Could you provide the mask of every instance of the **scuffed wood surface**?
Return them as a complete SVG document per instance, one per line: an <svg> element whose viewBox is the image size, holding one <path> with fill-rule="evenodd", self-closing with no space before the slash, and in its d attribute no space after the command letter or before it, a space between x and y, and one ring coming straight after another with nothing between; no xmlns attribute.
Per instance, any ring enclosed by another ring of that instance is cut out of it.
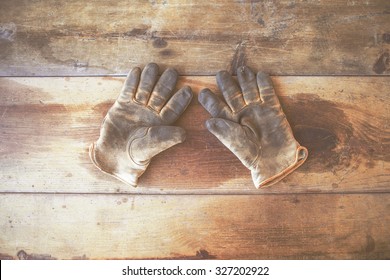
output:
<svg viewBox="0 0 390 280"><path fill-rule="evenodd" d="M347 192L388 192L390 185L390 158L389 97L390 79L383 77L273 77L277 93L298 141L309 149L309 158L305 164L278 184L266 190L256 190L252 184L249 172L232 153L204 128L204 122L209 116L197 101L197 93L204 87L216 88L214 77L180 77L180 86L186 84L191 86L195 94L193 101L177 124L188 131L186 142L170 149L155 157L145 174L141 178L139 188L132 188L96 169L88 158L88 145L97 138L102 119L120 91L124 78L120 77L38 78L0 78L0 192L114 193L119 192L142 193L209 194L218 193L257 193Z"/></svg>
<svg viewBox="0 0 390 280"><path fill-rule="evenodd" d="M114 1L97 0L85 2L76 0L62 1L50 0L46 1L4 0L0 2L0 75L24 76L29 75L59 76L64 75L81 75L125 73L129 67L144 65L151 60L166 66L176 66L182 75L211 75L224 68L234 72L238 66L246 63L255 68L261 68L274 74L307 75L340 74L390 74L390 2L386 0L354 1L341 0L323 1L276 1L194 1L190 0L162 1Z"/></svg>
<svg viewBox="0 0 390 280"><path fill-rule="evenodd" d="M340 195L327 194L313 195L215 196L193 196L87 195L21 195L0 195L0 219L2 223L0 230L0 258L52 259L74 259L87 258L91 259L160 258L194 259L199 258L236 259L390 259L390 194Z"/></svg>

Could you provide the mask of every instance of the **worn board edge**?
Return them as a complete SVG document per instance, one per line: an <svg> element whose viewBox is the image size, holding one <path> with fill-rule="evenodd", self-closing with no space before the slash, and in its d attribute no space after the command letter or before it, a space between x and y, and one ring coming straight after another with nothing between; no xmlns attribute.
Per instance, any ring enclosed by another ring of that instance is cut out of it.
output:
<svg viewBox="0 0 390 280"><path fill-rule="evenodd" d="M234 72L242 64L262 68L274 74L389 74L390 42L389 18L390 8L387 2L382 0L360 1L310 1L300 2L278 1L225 1L196 3L184 1L173 2L133 2L119 1L108 7L106 1L95 1L87 5L76 1L68 1L63 3L48 1L13 1L3 1L0 16L0 75L82 75L122 73L129 67L147 63L152 60L168 66L174 66L183 74L215 74L218 70L225 69ZM214 13L203 13L211 9ZM111 14L108 20L107 11Z"/></svg>

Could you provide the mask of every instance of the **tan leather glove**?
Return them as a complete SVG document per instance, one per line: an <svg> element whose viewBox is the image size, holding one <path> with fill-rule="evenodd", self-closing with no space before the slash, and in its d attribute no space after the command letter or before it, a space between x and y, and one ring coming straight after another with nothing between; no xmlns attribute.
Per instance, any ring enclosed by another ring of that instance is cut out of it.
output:
<svg viewBox="0 0 390 280"><path fill-rule="evenodd" d="M219 71L216 76L217 84L223 95L225 102L207 88L200 91L199 100L203 107L214 117L206 121L207 128L212 133L228 148L234 153L247 168L251 170L252 178L256 188L269 186L279 181L298 167L305 161L308 155L307 149L299 145L294 136L276 95L270 77L264 73L260 72L256 75L247 67L240 67L237 73L239 86L227 71Z"/></svg>
<svg viewBox="0 0 390 280"><path fill-rule="evenodd" d="M159 67L155 64L150 62L141 73L140 68L134 68L129 72L122 90L116 101L109 110L102 124L99 139L90 146L90 157L93 163L102 171L111 175L132 186L136 186L139 178L147 168L153 156L185 140L185 132L181 127L170 126L183 112L189 104L192 98L192 90L187 86L172 95L176 85L178 74L174 69L168 68L158 80Z"/></svg>

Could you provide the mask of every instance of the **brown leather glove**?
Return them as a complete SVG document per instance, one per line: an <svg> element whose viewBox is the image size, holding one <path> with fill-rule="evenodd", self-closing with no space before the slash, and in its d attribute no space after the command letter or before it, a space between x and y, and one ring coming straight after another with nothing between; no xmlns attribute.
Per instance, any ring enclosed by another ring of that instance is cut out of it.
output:
<svg viewBox="0 0 390 280"><path fill-rule="evenodd" d="M102 124L99 138L96 143L91 144L89 153L92 161L100 170L111 175L132 186L136 186L139 178L147 168L153 156L185 140L185 132L181 127L170 126L183 112L189 104L192 98L192 90L187 86L172 95L174 89L176 85L178 74L174 69L168 68L158 80L159 67L155 64L150 62L141 73L140 68L135 68L130 71L127 77L121 93L114 104L109 110Z"/></svg>
<svg viewBox="0 0 390 280"><path fill-rule="evenodd" d="M252 178L256 188L269 186L279 181L298 167L303 164L308 155L308 151L295 140L290 126L283 112L273 87L270 77L264 73L260 72L256 75L247 67L240 67L237 74L239 86L227 71L219 71L216 76L217 84L223 95L225 103L208 89L204 89L200 92L199 101L203 106L213 117L206 122L207 129L212 133L228 148L234 153L247 168L251 170Z"/></svg>

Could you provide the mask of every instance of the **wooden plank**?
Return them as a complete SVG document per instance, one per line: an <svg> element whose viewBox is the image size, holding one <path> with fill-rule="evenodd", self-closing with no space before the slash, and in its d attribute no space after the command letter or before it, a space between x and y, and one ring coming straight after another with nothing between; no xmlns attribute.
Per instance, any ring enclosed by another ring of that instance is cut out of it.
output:
<svg viewBox="0 0 390 280"><path fill-rule="evenodd" d="M101 121L122 87L123 78L104 77L74 78L0 78L0 188L1 192L43 192L100 193L126 192L137 193L205 193L251 193L352 192L388 192L390 185L390 158L389 97L390 79L383 77L273 77L276 90L298 141L309 149L310 154L306 163L295 172L273 187L265 190L256 190L252 184L249 172L232 153L204 128L204 122L209 116L196 99L201 88L209 87L216 91L214 77L180 77L179 87L186 84L191 86L196 96L177 124L187 130L187 140L154 158L146 173L141 177L139 188L132 188L113 178L102 173L92 165L88 156L88 146L98 138Z"/></svg>
<svg viewBox="0 0 390 280"><path fill-rule="evenodd" d="M43 1L5 0L0 5L0 75L12 76L38 75L51 76L125 73L129 67L144 65L148 62L155 61L165 66L176 66L182 75L211 75L222 69L228 69L235 73L237 67L245 63L258 69L263 69L274 74L304 75L343 74L389 74L390 28L390 4L387 0L353 1L336 0L326 1L311 0L307 1L224 1L193 1L189 0L159 1L133 1L117 0L115 4L102 0L96 0L85 3L77 0L63 1L48 0Z"/></svg>
<svg viewBox="0 0 390 280"><path fill-rule="evenodd" d="M390 216L385 214L390 210L390 194L338 195L330 194L302 195L226 196L202 196L86 195L43 195L9 194L0 196L0 221L2 225L0 229L0 257L5 258L54 258L61 259L84 258L95 259L160 258L277 259L390 259Z"/></svg>
<svg viewBox="0 0 390 280"><path fill-rule="evenodd" d="M91 163L87 153L89 144L98 138L101 121L122 87L123 77L82 78L0 78L0 168L0 192L37 192L104 193L120 192L151 193L200 193L323 192L355 192L390 191L390 160L389 95L390 79L383 77L273 77L275 86L289 121L298 140L309 149L310 157L303 166L272 188L262 191L256 190L252 184L249 172L232 153L204 128L204 122L209 116L197 101L197 94L201 88L209 87L216 91L214 77L181 77L179 85L187 84L191 86L195 94L194 100L177 124L187 130L187 139L185 143L174 147L154 158L146 173L142 176L139 188L131 188L96 169Z"/></svg>

